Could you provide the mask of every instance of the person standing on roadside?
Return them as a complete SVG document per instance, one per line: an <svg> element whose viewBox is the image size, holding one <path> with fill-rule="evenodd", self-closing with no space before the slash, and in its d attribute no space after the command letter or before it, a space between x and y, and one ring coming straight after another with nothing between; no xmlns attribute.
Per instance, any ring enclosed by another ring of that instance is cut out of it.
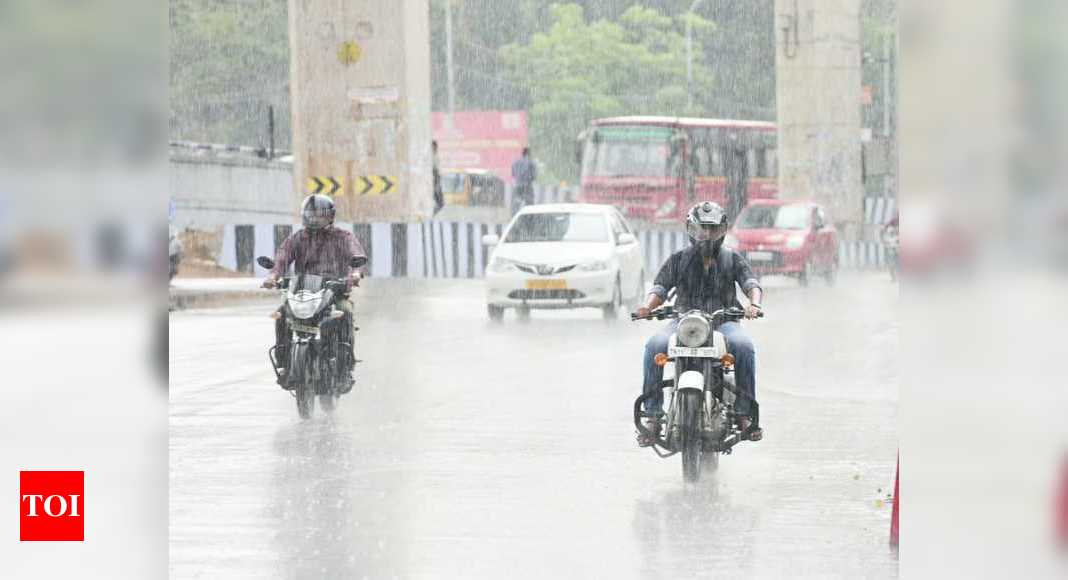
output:
<svg viewBox="0 0 1068 580"><path fill-rule="evenodd" d="M512 203L513 214L525 205L529 205L534 203L533 183L537 176L537 170L535 165L530 156L530 151L529 147L525 147L522 152L522 156L513 163L512 168L512 176L514 180L515 186Z"/></svg>
<svg viewBox="0 0 1068 580"><path fill-rule="evenodd" d="M438 156L438 145L436 140L432 140L432 163L433 185L434 215L441 211L445 204L444 200L439 167Z"/></svg>

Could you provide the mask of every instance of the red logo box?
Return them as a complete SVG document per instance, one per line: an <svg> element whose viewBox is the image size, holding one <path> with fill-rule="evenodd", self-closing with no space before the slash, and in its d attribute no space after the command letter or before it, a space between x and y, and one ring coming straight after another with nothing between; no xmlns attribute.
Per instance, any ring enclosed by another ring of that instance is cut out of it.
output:
<svg viewBox="0 0 1068 580"><path fill-rule="evenodd" d="M85 511L84 490L84 471L20 471L20 541L84 541L84 515Z"/></svg>

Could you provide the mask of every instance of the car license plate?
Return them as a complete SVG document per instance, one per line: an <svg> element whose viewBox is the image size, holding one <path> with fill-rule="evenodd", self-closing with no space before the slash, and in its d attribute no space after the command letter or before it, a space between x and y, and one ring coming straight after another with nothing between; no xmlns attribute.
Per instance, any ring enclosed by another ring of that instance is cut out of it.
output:
<svg viewBox="0 0 1068 580"><path fill-rule="evenodd" d="M752 251L747 254L749 260L754 261L771 261L773 257L773 253L766 251Z"/></svg>
<svg viewBox="0 0 1068 580"><path fill-rule="evenodd" d="M694 357L717 358L716 348L712 347L683 347L675 346L673 347L669 347L668 354L671 357Z"/></svg>
<svg viewBox="0 0 1068 580"><path fill-rule="evenodd" d="M290 325L293 331L315 334L319 334L319 328L316 326L308 325L297 323L291 323Z"/></svg>
<svg viewBox="0 0 1068 580"><path fill-rule="evenodd" d="M526 288L532 290L563 290L567 289L566 280L560 279L531 279L526 281Z"/></svg>

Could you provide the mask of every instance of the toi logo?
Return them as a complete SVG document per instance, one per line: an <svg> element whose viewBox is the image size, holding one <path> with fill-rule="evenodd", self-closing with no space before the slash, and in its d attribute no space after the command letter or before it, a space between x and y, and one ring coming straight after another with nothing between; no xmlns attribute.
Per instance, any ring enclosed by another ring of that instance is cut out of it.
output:
<svg viewBox="0 0 1068 580"><path fill-rule="evenodd" d="M84 541L84 471L21 471L20 476L20 541Z"/></svg>

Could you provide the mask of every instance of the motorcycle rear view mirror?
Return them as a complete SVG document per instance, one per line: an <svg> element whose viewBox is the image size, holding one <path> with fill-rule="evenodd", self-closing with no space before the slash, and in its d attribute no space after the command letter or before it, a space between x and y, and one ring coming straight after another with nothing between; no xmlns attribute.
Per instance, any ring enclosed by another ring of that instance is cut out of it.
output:
<svg viewBox="0 0 1068 580"><path fill-rule="evenodd" d="M266 256L259 256L256 261L258 265L265 269L273 269L275 265L274 260Z"/></svg>
<svg viewBox="0 0 1068 580"><path fill-rule="evenodd" d="M355 269L362 267L367 264L368 260L365 256L352 256L350 263L350 267Z"/></svg>

